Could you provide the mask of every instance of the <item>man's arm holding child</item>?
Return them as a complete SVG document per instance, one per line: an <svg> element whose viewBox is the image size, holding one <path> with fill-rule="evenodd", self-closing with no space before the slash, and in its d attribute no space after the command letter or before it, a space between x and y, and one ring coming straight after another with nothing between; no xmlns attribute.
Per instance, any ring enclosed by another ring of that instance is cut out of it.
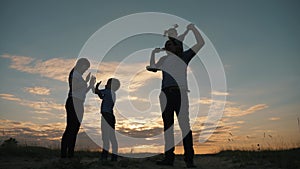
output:
<svg viewBox="0 0 300 169"><path fill-rule="evenodd" d="M160 70L160 66L162 65L164 58L163 56L156 64L155 61L155 54L160 52L165 50L163 49L165 48L156 48L152 51L150 61L150 66L148 66L145 68L149 71L156 72L159 70Z"/></svg>

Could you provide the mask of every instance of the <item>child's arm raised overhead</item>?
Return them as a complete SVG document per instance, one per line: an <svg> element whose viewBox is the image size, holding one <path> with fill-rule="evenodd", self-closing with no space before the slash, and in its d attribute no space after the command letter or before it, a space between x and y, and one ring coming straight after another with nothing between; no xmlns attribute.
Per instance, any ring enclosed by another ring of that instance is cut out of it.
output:
<svg viewBox="0 0 300 169"><path fill-rule="evenodd" d="M100 94L99 85L100 85L102 81L101 81L97 83L95 88L94 93L99 95Z"/></svg>
<svg viewBox="0 0 300 169"><path fill-rule="evenodd" d="M182 42L184 41L186 35L188 34L189 30L188 28L184 33L178 36L177 39Z"/></svg>

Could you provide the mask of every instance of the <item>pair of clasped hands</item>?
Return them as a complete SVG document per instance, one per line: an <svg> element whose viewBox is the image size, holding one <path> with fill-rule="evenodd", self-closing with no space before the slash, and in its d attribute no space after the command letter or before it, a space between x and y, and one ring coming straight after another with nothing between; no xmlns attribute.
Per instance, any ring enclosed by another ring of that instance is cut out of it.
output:
<svg viewBox="0 0 300 169"><path fill-rule="evenodd" d="M92 73L90 71L86 77L85 82L88 83L89 81L89 85L88 89L92 89L94 93L94 86L96 82L96 77L90 74ZM97 89L98 87L101 83L103 81L99 81L96 86Z"/></svg>

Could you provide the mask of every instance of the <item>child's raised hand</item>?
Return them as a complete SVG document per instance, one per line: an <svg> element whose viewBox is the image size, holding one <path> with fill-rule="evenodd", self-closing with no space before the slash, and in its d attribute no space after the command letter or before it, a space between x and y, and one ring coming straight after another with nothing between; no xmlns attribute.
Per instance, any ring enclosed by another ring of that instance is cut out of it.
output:
<svg viewBox="0 0 300 169"><path fill-rule="evenodd" d="M190 30L194 29L195 28L194 24L190 23L191 24L187 25L187 29Z"/></svg>
<svg viewBox="0 0 300 169"><path fill-rule="evenodd" d="M96 85L97 90L102 81L99 81Z"/></svg>

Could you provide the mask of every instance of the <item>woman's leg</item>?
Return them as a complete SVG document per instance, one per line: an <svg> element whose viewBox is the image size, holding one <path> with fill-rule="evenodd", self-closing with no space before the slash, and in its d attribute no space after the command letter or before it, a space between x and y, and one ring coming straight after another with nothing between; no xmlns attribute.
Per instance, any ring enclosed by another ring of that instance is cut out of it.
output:
<svg viewBox="0 0 300 169"><path fill-rule="evenodd" d="M84 110L83 106L83 102L79 100L72 98L68 98L67 101L66 105L67 117L67 124L66 129L63 135L61 147L61 155L63 158L66 157L66 153L69 158L70 158L74 156L74 150L76 142L77 135L80 127L80 123L83 115ZM68 151L68 155L67 153Z"/></svg>
<svg viewBox="0 0 300 169"><path fill-rule="evenodd" d="M61 142L61 158L63 158L67 157L68 144L70 143L71 134L72 128L72 122L73 124L72 115L74 110L73 106L73 102L71 98L68 98L66 102L65 107L67 114L67 123L66 128L63 134Z"/></svg>

